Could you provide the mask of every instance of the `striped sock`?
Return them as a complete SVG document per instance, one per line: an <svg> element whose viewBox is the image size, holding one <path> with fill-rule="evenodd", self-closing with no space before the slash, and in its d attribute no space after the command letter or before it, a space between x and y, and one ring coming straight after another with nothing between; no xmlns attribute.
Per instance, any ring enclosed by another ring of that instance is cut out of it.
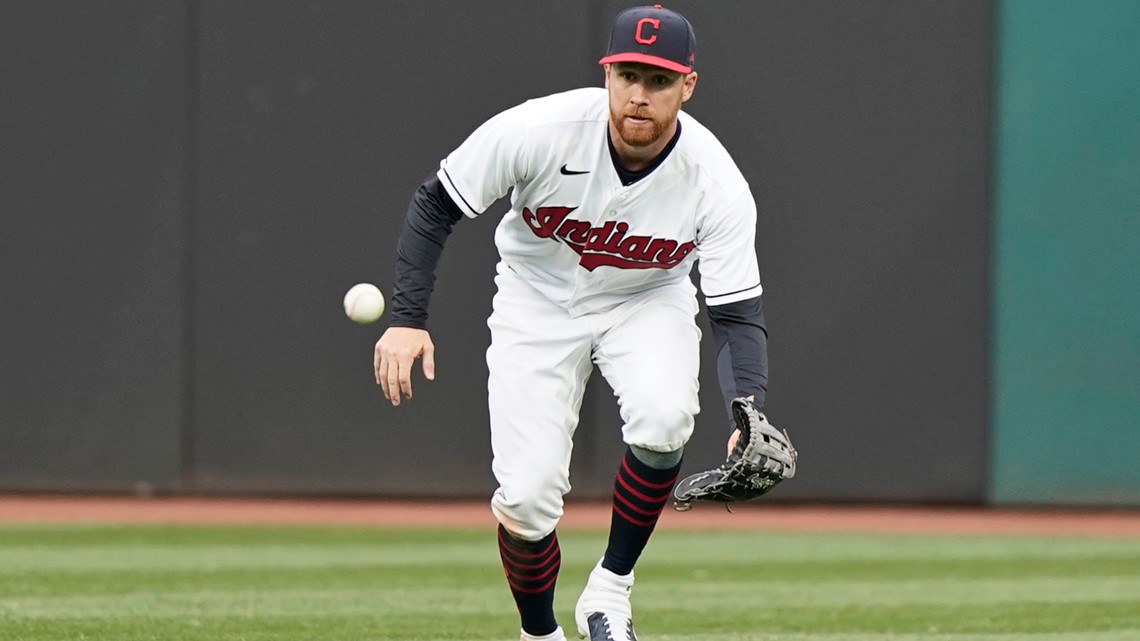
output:
<svg viewBox="0 0 1140 641"><path fill-rule="evenodd" d="M638 460L628 448L614 482L613 507L608 546L601 566L619 575L629 575L646 545L670 496L680 469L680 463L668 469L655 469Z"/></svg>
<svg viewBox="0 0 1140 641"><path fill-rule="evenodd" d="M513 536L501 524L498 529L498 541L500 554L508 583L520 614L522 629L530 636L543 636L553 633L558 628L553 609L555 585L560 566L560 547L555 532L536 542L526 541Z"/></svg>

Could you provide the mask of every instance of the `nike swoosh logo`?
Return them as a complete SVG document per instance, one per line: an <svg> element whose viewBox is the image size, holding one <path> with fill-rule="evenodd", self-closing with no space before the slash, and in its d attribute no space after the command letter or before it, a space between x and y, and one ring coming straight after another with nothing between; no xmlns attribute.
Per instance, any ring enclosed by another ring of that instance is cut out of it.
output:
<svg viewBox="0 0 1140 641"><path fill-rule="evenodd" d="M579 171L569 170L566 163L560 169L560 173L563 175L577 175L591 173L588 171Z"/></svg>

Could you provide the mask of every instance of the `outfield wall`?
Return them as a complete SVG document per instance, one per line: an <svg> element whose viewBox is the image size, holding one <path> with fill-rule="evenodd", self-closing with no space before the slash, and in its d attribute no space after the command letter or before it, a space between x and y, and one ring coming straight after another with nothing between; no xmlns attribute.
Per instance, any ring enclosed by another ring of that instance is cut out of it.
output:
<svg viewBox="0 0 1140 641"><path fill-rule="evenodd" d="M126 491L139 486L186 492L483 496L491 487L483 363L495 254L491 239L500 205L477 221L463 221L448 244L431 313L440 377L399 410L386 406L371 380L371 349L379 329L351 326L338 309L345 288L366 279L390 288L395 239L410 192L464 135L492 114L531 96L601 82L597 64L612 14L627 3L577 1L468 3L435 1L270 3L173 1L74 7L65 2L8 3L0 16L0 211L7 226L0 236L0 489ZM771 337L770 413L802 450L801 475L772 498L787 500L982 502L987 498L987 351L992 8L986 1L830 2L825 0L705 2L673 2L697 25L700 84L688 110L718 134L752 183L761 214L758 244ZM607 496L621 446L613 397L599 376L588 390L572 468L576 496ZM687 470L719 459L726 422L707 352L699 430L688 451Z"/></svg>
<svg viewBox="0 0 1140 641"><path fill-rule="evenodd" d="M189 32L183 2L171 0L140 3L7 2L0 6L0 338L0 488L124 490L140 480L163 488L181 485L183 400L192 381L185 360L188 336L184 305L188 289L187 195L193 170L187 126Z"/></svg>
<svg viewBox="0 0 1140 641"><path fill-rule="evenodd" d="M993 334L992 500L999 503L1140 505L1140 80L1140 3L1129 0L1099 0L1095 3L1030 0L1005 0L1001 5L996 150Z"/></svg>

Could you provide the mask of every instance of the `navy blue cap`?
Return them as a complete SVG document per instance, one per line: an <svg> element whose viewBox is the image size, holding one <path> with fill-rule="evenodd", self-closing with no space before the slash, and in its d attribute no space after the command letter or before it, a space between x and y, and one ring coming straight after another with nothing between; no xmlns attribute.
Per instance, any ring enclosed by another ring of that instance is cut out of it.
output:
<svg viewBox="0 0 1140 641"><path fill-rule="evenodd" d="M695 56L695 36L692 26L683 15L658 5L629 8L616 16L612 27L607 55L600 60L601 64L620 62L637 62L651 65L682 73L692 72Z"/></svg>

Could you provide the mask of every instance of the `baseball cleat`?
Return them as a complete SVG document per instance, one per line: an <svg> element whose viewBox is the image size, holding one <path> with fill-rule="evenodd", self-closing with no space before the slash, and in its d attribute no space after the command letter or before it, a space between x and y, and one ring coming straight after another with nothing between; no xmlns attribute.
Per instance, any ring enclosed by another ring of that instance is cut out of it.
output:
<svg viewBox="0 0 1140 641"><path fill-rule="evenodd" d="M562 628L558 627L553 633L541 636L533 636L529 635L523 630L521 634L520 641L567 641L567 639Z"/></svg>
<svg viewBox="0 0 1140 641"><path fill-rule="evenodd" d="M632 610L630 602L630 595L634 579L633 573L624 576L618 575L602 567L600 560L589 576L586 587L577 602L575 610L575 621L580 638L592 641L637 641L632 622Z"/></svg>
<svg viewBox="0 0 1140 641"><path fill-rule="evenodd" d="M614 616L601 612L596 612L589 615L587 619L589 627L589 641L637 641L631 620L618 616Z"/></svg>

